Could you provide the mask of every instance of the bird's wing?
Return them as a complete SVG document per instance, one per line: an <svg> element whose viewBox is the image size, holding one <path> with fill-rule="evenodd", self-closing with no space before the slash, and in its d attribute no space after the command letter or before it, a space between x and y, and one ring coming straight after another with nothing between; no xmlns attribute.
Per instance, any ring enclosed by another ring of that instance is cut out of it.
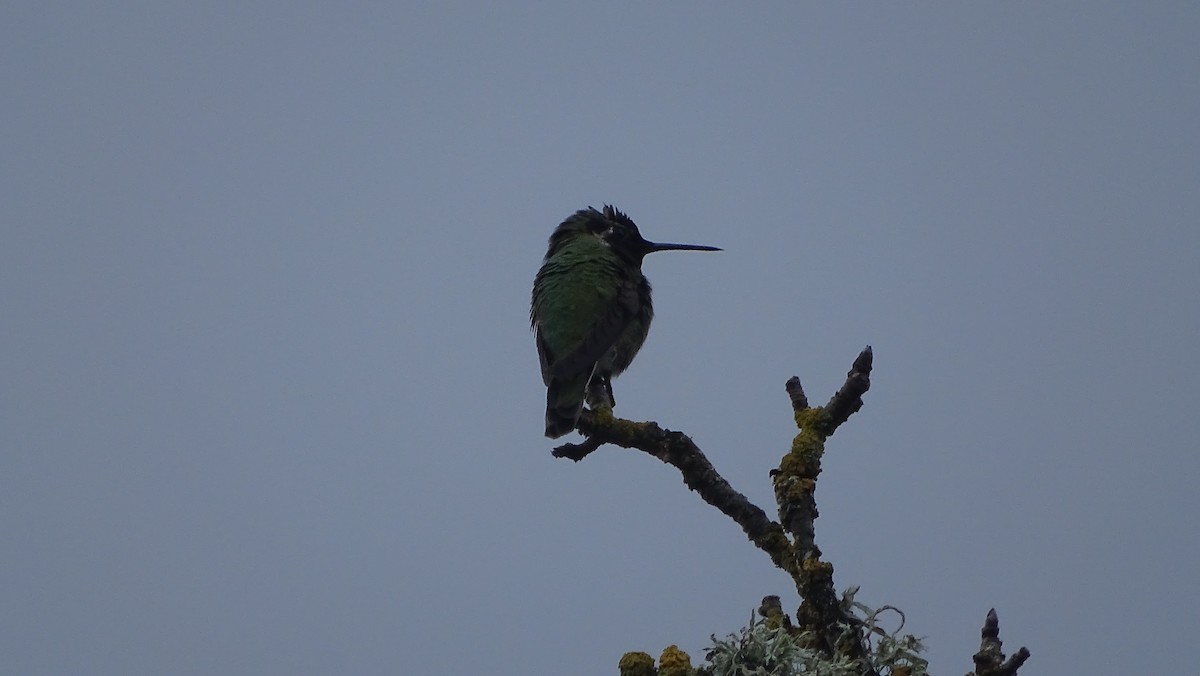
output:
<svg viewBox="0 0 1200 676"><path fill-rule="evenodd" d="M551 368L554 361L554 357L546 344L540 328L535 323L535 338L544 384L548 387L552 379Z"/></svg>
<svg viewBox="0 0 1200 676"><path fill-rule="evenodd" d="M585 339L570 352L556 360L551 360L548 371L546 366L548 353L539 338L539 354L543 356L543 377L548 383L550 378L567 378L577 375L585 370L590 371L615 343L636 314L639 303L637 284L632 279L623 284L616 296L610 301L606 309Z"/></svg>

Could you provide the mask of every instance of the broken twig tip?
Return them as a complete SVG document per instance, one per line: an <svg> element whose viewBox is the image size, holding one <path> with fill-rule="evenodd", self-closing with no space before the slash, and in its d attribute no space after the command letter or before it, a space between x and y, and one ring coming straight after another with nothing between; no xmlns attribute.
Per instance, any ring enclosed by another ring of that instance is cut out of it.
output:
<svg viewBox="0 0 1200 676"><path fill-rule="evenodd" d="M789 396L794 411L799 412L809 407L808 401L798 376L792 376L785 384L785 388Z"/></svg>

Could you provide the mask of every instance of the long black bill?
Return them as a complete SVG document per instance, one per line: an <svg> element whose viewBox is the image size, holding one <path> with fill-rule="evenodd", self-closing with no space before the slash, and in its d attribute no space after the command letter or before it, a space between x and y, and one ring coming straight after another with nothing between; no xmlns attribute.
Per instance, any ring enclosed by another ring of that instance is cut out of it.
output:
<svg viewBox="0 0 1200 676"><path fill-rule="evenodd" d="M702 251L722 251L721 248L711 246L669 243L657 243L647 241L646 244L647 253L662 251L679 250Z"/></svg>

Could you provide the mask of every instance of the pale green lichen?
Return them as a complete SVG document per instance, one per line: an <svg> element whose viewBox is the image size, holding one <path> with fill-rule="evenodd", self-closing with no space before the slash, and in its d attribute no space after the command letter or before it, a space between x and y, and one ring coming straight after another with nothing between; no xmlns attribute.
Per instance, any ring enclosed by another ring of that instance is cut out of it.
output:
<svg viewBox="0 0 1200 676"><path fill-rule="evenodd" d="M835 643L843 648L863 641L865 658L854 660L842 652L831 655L816 649L815 635L810 631L789 631L784 627L752 618L749 626L723 640L712 637L713 645L708 651L707 662L698 672L722 676L855 676L870 671L886 676L927 676L928 662L918 654L924 650L921 640L911 635L900 635L903 624L891 633L879 626L879 616L888 610L900 612L888 606L874 610L854 599L857 587L844 592L840 605L844 612L857 618L858 624L837 624L842 636Z"/></svg>

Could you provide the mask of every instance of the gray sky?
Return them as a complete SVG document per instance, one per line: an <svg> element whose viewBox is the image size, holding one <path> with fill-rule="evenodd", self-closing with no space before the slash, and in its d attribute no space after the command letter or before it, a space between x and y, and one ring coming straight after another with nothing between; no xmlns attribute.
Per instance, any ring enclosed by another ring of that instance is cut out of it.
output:
<svg viewBox="0 0 1200 676"><path fill-rule="evenodd" d="M799 604L788 583L726 518L684 488L676 471L642 454L610 448L577 465L552 459L542 429L544 395L527 318L528 292L552 227L577 208L611 202L631 214L648 238L721 245L721 254L662 254L646 261L659 315L645 350L615 386L619 414L689 432L733 485L770 510L769 476L795 433L782 383L798 374L815 401L828 398L863 345L874 345L877 365L866 407L831 440L819 489L818 541L835 566L838 587L861 584L860 601L901 606L941 675L967 672L986 609L997 607L1007 647L1034 651L1022 674L1179 673L1194 666L1200 418L1194 396L1200 279L1200 11L1194 3L1070 3L479 5L398 6L273 3L8 3L0 13L0 181L0 355L0 659L7 674L614 673L621 653L678 644L698 657L709 636L737 630L766 593Z"/></svg>

